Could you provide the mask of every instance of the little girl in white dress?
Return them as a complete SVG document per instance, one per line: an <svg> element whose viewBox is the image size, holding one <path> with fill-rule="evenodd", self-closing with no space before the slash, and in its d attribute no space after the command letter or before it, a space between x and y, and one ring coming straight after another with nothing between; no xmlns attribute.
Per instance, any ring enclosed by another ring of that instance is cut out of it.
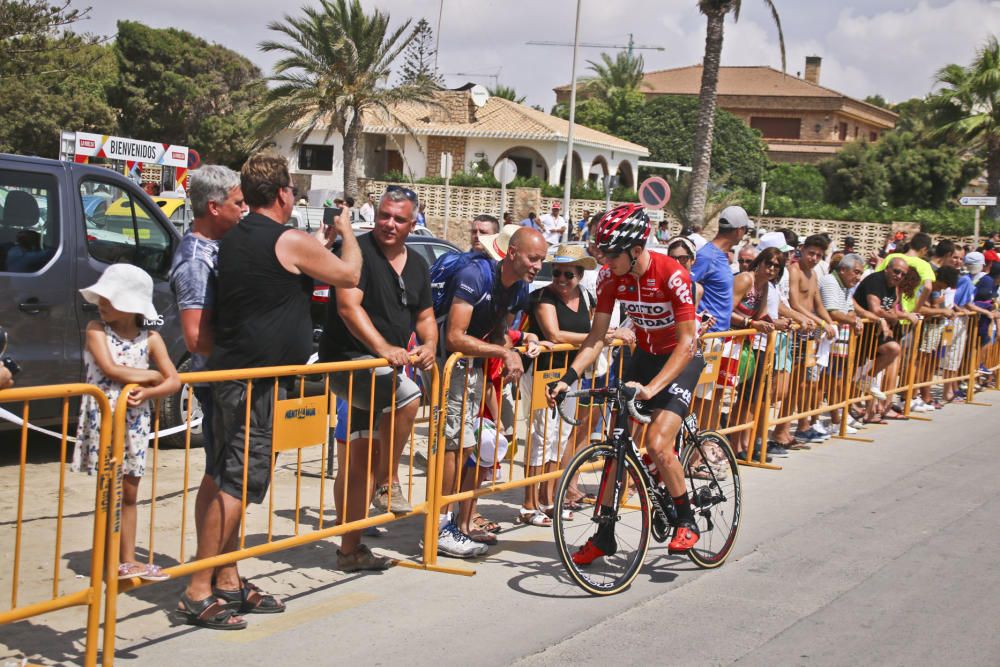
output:
<svg viewBox="0 0 1000 667"><path fill-rule="evenodd" d="M98 386L107 396L114 410L125 384L137 384L127 397L126 429L122 467L121 529L119 578L139 577L146 580L160 580L168 578L157 565L137 563L135 554L137 493L139 482L144 473L151 423L150 400L171 395L180 389L178 377L165 345L158 333L143 328L143 319L156 321L157 314L152 301L153 281L145 271L129 264L116 264L109 267L94 286L80 290L86 300L97 305L101 319L90 322L86 330L86 346L84 355L86 382ZM71 470L95 474L99 455L101 417L97 402L91 397L84 397L81 404L76 443ZM149 369L151 359L156 370Z"/></svg>

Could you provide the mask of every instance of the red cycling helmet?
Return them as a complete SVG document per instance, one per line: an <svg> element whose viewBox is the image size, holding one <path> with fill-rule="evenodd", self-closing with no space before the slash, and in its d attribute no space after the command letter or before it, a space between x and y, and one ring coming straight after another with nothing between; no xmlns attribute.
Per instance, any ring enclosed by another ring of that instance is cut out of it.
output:
<svg viewBox="0 0 1000 667"><path fill-rule="evenodd" d="M650 221L642 206L638 204L623 204L608 211L601 219L595 233L594 240L596 247L605 252L619 252L626 251L632 247L644 245L651 231Z"/></svg>

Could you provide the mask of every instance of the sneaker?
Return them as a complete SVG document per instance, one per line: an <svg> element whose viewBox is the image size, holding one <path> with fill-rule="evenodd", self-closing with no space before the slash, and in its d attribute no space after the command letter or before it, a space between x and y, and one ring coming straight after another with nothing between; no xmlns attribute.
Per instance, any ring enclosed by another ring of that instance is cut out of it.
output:
<svg viewBox="0 0 1000 667"><path fill-rule="evenodd" d="M684 553L690 550L698 542L700 535L699 530L693 521L684 521L676 529L673 537L668 546L668 551L673 554L678 553Z"/></svg>
<svg viewBox="0 0 1000 667"><path fill-rule="evenodd" d="M449 523L441 529L438 538L438 552L443 555L456 558L472 558L484 555L488 552L488 545L476 543L458 529L457 524Z"/></svg>
<svg viewBox="0 0 1000 667"><path fill-rule="evenodd" d="M785 447L777 443L768 445L767 454L771 456L778 457L789 457L789 450Z"/></svg>
<svg viewBox="0 0 1000 667"><path fill-rule="evenodd" d="M353 553L345 555L338 548L336 552L337 562L337 568L345 572L354 572L363 570L376 571L386 570L396 565L398 561L389 557L376 555L366 544L360 544Z"/></svg>
<svg viewBox="0 0 1000 667"><path fill-rule="evenodd" d="M853 435L858 433L858 429L848 424L845 428L845 433L848 435Z"/></svg>
<svg viewBox="0 0 1000 667"><path fill-rule="evenodd" d="M911 402L910 409L911 412L918 412L922 413L934 411L934 407L929 406L920 399L916 398Z"/></svg>
<svg viewBox="0 0 1000 667"><path fill-rule="evenodd" d="M412 508L402 491L401 486L398 482L394 482L390 485L383 485L378 488L372 502L373 506L382 512L388 512L390 505L390 498L391 502L392 513L398 515L407 514L412 512Z"/></svg>
<svg viewBox="0 0 1000 667"><path fill-rule="evenodd" d="M803 431L799 430L794 432L793 436L798 442L813 443L819 443L825 440L821 435L812 428Z"/></svg>
<svg viewBox="0 0 1000 667"><path fill-rule="evenodd" d="M848 423L849 427L859 430L866 428L866 425L860 420L851 417Z"/></svg>
<svg viewBox="0 0 1000 667"><path fill-rule="evenodd" d="M828 439L831 437L830 433L824 425L820 421L816 421L812 426L810 430L814 431L820 435L824 440Z"/></svg>

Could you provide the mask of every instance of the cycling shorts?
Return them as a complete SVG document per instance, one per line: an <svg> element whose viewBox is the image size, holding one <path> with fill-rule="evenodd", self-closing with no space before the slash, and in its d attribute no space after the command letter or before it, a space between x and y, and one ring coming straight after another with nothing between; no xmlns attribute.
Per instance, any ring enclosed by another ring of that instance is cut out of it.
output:
<svg viewBox="0 0 1000 667"><path fill-rule="evenodd" d="M699 350L674 381L648 401L636 402L642 412L650 413L656 410L667 410L683 418L689 413L694 391L705 365L701 352ZM637 347L624 374L624 382L634 381L646 386L662 369L671 355L653 355Z"/></svg>

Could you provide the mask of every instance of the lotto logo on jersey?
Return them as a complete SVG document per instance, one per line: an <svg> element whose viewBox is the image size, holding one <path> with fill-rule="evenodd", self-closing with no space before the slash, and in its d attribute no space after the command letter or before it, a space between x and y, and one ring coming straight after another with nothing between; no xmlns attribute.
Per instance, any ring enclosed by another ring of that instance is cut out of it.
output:
<svg viewBox="0 0 1000 667"><path fill-rule="evenodd" d="M663 304L653 303L645 303L633 301L621 301L623 307L636 326L646 330L652 330L665 328L674 325L674 314L672 306L668 303Z"/></svg>
<svg viewBox="0 0 1000 667"><path fill-rule="evenodd" d="M680 301L685 304L693 304L693 301L690 288L686 282L682 271L678 270L672 274L668 282L668 286L677 296Z"/></svg>

